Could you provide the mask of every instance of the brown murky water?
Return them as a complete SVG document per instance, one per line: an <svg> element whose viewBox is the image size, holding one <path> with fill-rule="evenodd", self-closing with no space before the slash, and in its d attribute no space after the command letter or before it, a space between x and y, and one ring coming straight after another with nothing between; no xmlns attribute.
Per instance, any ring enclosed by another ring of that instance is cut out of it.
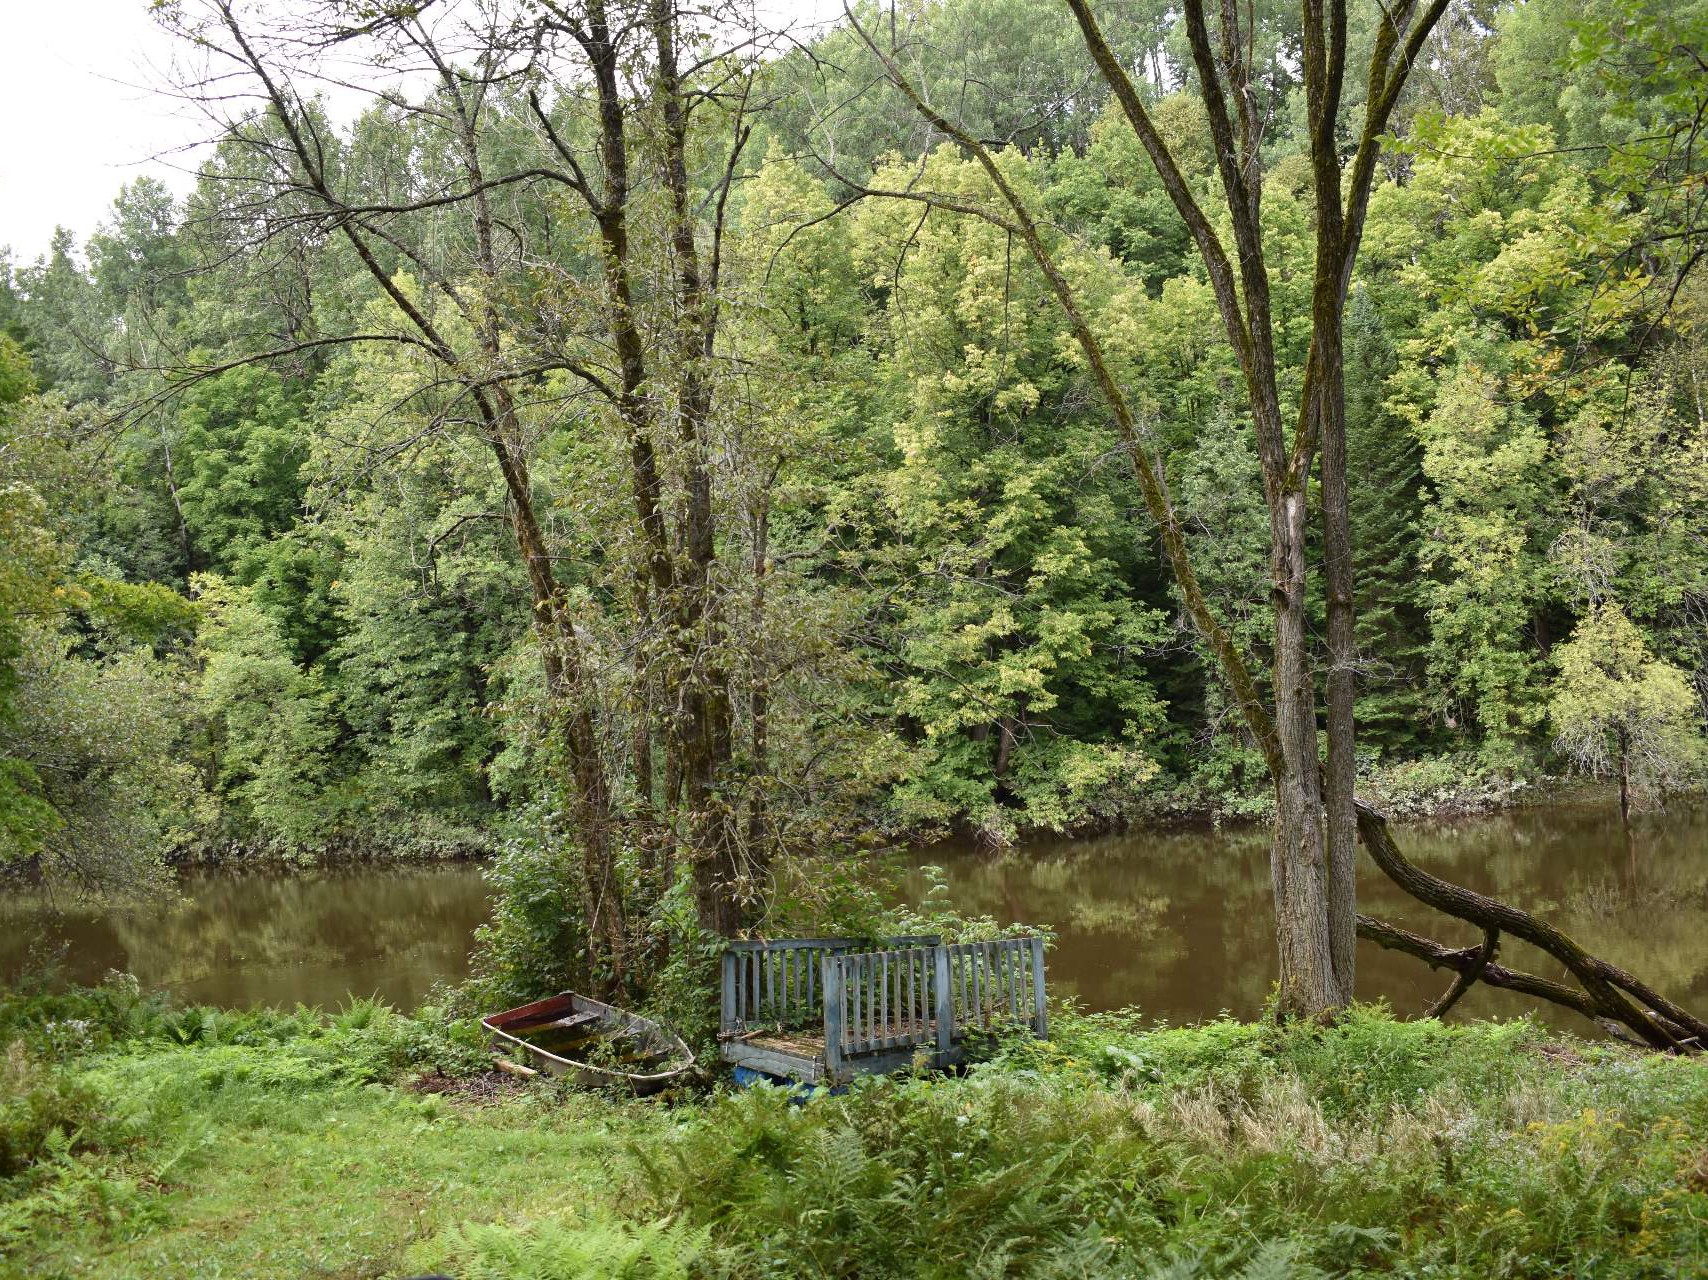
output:
<svg viewBox="0 0 1708 1280"><path fill-rule="evenodd" d="M1093 1010L1136 1004L1149 1016L1177 1023L1212 1017L1222 1010L1246 1018L1260 1011L1274 981L1275 961L1266 840L1261 830L1224 833L1198 831L1035 843L993 858L947 845L931 852L960 911L1052 925L1058 932L1048 967L1052 996L1073 995ZM1410 824L1395 833L1411 860L1448 879L1544 914L1589 950L1629 969L1686 1006L1708 1009L1708 808L1682 808L1640 819L1627 846L1614 811L1600 802L1552 806L1448 824ZM1398 1012L1414 1013L1447 989L1450 977L1408 957L1360 943L1358 990L1363 999L1387 998ZM1478 930L1420 907L1364 859L1360 866L1359 910L1460 946L1478 941ZM1458 1006L1468 1016L1511 1016L1538 1006L1524 998L1478 986ZM1553 978L1568 977L1555 962L1524 944L1502 940L1502 963ZM1549 1010L1548 1022L1588 1033L1594 1028L1571 1012ZM909 882L913 896L928 889L927 874L917 871Z"/></svg>
<svg viewBox="0 0 1708 1280"><path fill-rule="evenodd" d="M428 867L364 867L297 873L222 872L187 875L178 902L136 911L54 913L39 897L23 897L0 903L0 981L12 982L23 967L51 959L70 981L95 983L111 968L133 973L146 987L167 988L186 1001L231 1006L310 1004L335 1007L351 996L376 996L405 1008L419 1003L436 981L465 978L473 933L489 913L486 886L477 865L454 864Z"/></svg>
<svg viewBox="0 0 1708 1280"><path fill-rule="evenodd" d="M0 903L0 981L11 981L32 958L58 954L67 977L87 983L116 967L189 1000L225 1005L338 1004L353 993L413 1006L436 981L464 978L473 931L487 916L486 886L476 865L423 868L364 868L291 875L217 874L188 877L179 903L141 912L85 912L56 917L40 899L15 895ZM912 862L941 866L953 903L963 911L1050 925L1059 937L1048 964L1051 991L1101 1009L1136 1003L1149 1015L1175 1022L1259 1011L1275 977L1266 849L1262 833L1194 831L1031 843L996 858L951 843L918 852ZM1608 807L1556 805L1455 824L1405 826L1402 845L1417 862L1451 879L1543 911L1587 946L1696 1008L1708 1007L1708 809L1697 807L1644 818L1628 847ZM1360 950L1360 991L1411 1013L1445 989L1447 977L1366 944ZM1361 885L1361 909L1461 945L1475 941L1474 931L1419 909L1370 868ZM1509 1016L1532 1006L1520 998L1478 987L1461 1007L1470 1015ZM1502 951L1504 963L1557 977L1557 967L1517 943ZM926 892L929 874L915 868L904 881L910 896ZM1559 1025L1588 1028L1562 1012Z"/></svg>

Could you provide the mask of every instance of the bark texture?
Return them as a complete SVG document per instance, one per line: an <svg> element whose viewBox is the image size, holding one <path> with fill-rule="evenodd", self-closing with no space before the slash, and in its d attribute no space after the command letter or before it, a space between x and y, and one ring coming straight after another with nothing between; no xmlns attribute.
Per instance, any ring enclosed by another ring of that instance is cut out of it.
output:
<svg viewBox="0 0 1708 1280"><path fill-rule="evenodd" d="M743 96L731 90L735 124L722 177L709 193L693 190L689 166L689 105L693 92L680 71L680 12L664 0L650 0L637 21L620 21L605 0L572 7L547 1L546 27L578 45L589 65L596 97L601 180L590 179L537 96L531 99L536 118L569 172L564 181L585 203L599 231L604 283L603 309L620 376L609 397L628 435L636 533L646 567L640 576L641 611L651 623L637 665L647 673L639 683L657 694L659 705L645 718L657 720L664 751L663 827L644 837L649 844L675 845L691 869L701 927L731 937L745 925L756 871L743 836L747 829L725 793L733 788L735 725L733 693L721 656L724 640L713 474L707 438L714 406L721 247L729 188L751 131ZM630 224L631 183L636 151L624 81L627 38L644 34L652 60L651 103L662 126L652 148L666 194L671 314L676 325L668 343L649 341L635 310L635 280L647 273L636 259ZM648 734L644 784L650 796L653 768ZM676 858L649 856L656 871ZM668 451L671 481L660 458Z"/></svg>

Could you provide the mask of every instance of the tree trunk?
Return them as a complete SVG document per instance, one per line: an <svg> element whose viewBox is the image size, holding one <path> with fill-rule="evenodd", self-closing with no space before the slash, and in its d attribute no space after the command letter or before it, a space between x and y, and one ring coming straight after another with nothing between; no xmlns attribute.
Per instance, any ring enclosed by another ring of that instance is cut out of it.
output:
<svg viewBox="0 0 1708 1280"><path fill-rule="evenodd" d="M1315 224L1311 336L1297 435L1307 442L1314 437L1319 453L1328 663L1325 685L1327 756L1323 779L1329 941L1339 992L1350 1001L1354 987L1356 950L1355 685L1356 649L1354 587L1346 454L1343 334L1346 297L1369 185L1355 173L1347 190L1338 135L1346 56L1346 17L1344 4L1304 0L1301 65L1306 93Z"/></svg>
<svg viewBox="0 0 1708 1280"><path fill-rule="evenodd" d="M1330 948L1340 989L1349 1001L1354 989L1356 953L1356 871L1357 857L1355 719L1357 650L1353 551L1351 538L1346 445L1343 330L1345 300L1344 277L1337 268L1335 236L1319 236L1319 254L1330 257L1319 266L1311 354L1316 368L1311 388L1312 402L1303 407L1306 420L1314 416L1320 447L1321 507L1328 660L1325 694L1327 751L1324 780ZM1339 189L1336 183L1329 204L1338 205ZM1325 208L1318 217L1331 219Z"/></svg>
<svg viewBox="0 0 1708 1280"><path fill-rule="evenodd" d="M609 785L579 663L567 666L559 656L553 678L552 656L572 651L574 623L566 616L550 553L534 510L518 412L509 385L501 380L476 398L483 407L483 421L507 485L520 548L528 565L541 641L546 650L551 713L568 759L576 833L582 849L582 890L589 943L588 966L596 984L620 992L628 981L628 927L624 899L615 863ZM475 124L480 102L470 102L456 73L432 52L456 122L470 191L476 265L487 283L475 311L475 335L483 357L496 368L503 362L503 339L495 299L501 277Z"/></svg>
<svg viewBox="0 0 1708 1280"><path fill-rule="evenodd" d="M1631 832L1630 821L1631 802L1630 779L1630 744L1629 733L1622 724L1617 731L1619 779L1619 804L1622 828L1628 841Z"/></svg>
<svg viewBox="0 0 1708 1280"><path fill-rule="evenodd" d="M653 0L650 17L658 62L657 96L664 122L664 176L670 199L669 224L676 280L680 371L677 395L677 422L684 469L683 571L679 574L676 669L686 683L682 699L682 769L688 812L688 840L701 927L728 937L743 926L748 887L743 874L739 818L724 787L733 783L734 728L731 690L721 654L724 640L722 608L717 596L715 518L706 436L713 400L712 361L717 330L717 257L715 236L710 279L702 270L687 176L688 120L676 46L677 11L668 0Z"/></svg>
<svg viewBox="0 0 1708 1280"><path fill-rule="evenodd" d="M766 802L761 783L768 775L770 712L770 677L767 656L762 644L766 623L766 589L769 570L769 486L777 474L773 467L765 490L759 498L751 515L752 533L751 661L753 665L749 691L750 773L752 789L749 797L747 843L750 857L758 857L766 845Z"/></svg>
<svg viewBox="0 0 1708 1280"><path fill-rule="evenodd" d="M1318 760L1316 700L1306 615L1304 532L1306 504L1303 492L1288 494L1272 524L1275 630L1273 669L1276 721L1285 767L1273 775L1275 803L1271 864L1281 987L1278 1013L1284 1017L1320 1017L1346 1005L1351 995L1337 976L1330 936L1326 830Z"/></svg>

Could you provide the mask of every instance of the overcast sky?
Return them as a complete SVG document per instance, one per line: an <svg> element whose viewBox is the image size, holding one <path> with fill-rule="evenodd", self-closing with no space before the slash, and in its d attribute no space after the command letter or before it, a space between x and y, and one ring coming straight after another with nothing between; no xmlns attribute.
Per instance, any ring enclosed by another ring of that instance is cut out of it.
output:
<svg viewBox="0 0 1708 1280"><path fill-rule="evenodd" d="M142 173L153 174L182 194L191 184L190 177L172 167L186 159L153 160L199 135L192 119L179 115L177 103L144 87L161 80L174 55L174 43L149 17L149 0L1 0L8 55L0 89L0 246L11 245L15 261L27 262L46 250L56 223L67 225L83 240L106 215L119 186Z"/></svg>
<svg viewBox="0 0 1708 1280"><path fill-rule="evenodd" d="M159 178L180 195L190 190L196 157L180 149L204 136L206 127L169 96L148 87L165 83L179 46L150 17L151 0L0 0L8 57L0 82L0 247L10 246L15 263L27 263L46 251L56 224L71 227L81 244L107 215L120 185L144 173ZM818 18L841 12L840 0L770 0L761 7L799 20L808 14Z"/></svg>

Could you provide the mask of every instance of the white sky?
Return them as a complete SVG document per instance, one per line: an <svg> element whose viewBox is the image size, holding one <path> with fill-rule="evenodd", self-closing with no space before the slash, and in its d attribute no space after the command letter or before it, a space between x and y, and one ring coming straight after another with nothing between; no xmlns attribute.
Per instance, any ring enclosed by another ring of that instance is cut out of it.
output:
<svg viewBox="0 0 1708 1280"><path fill-rule="evenodd" d="M150 17L151 0L0 0L0 29L5 35L5 70L0 75L0 248L10 246L15 264L23 265L46 252L56 224L72 228L80 245L108 215L119 186L144 173L156 177L182 196L191 188L197 157L177 150L204 137L207 127L174 99L149 87L164 84L181 46ZM766 0L761 11L820 19L840 12L840 0Z"/></svg>
<svg viewBox="0 0 1708 1280"><path fill-rule="evenodd" d="M149 17L150 0L0 0L0 28L6 32L6 71L0 75L0 246L11 245L15 262L26 263L46 251L56 223L71 227L81 243L107 214L120 185L145 172L160 179L182 195L194 180L173 166L194 167L191 157L154 158L200 136L195 120L179 114L179 103L144 86L162 82L176 52L175 42Z"/></svg>

